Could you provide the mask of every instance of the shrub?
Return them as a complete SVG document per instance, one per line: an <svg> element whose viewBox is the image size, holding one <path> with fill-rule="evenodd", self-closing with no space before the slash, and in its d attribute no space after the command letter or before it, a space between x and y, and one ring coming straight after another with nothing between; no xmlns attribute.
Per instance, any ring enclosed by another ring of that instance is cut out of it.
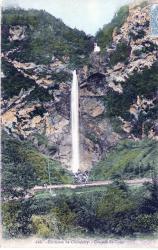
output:
<svg viewBox="0 0 158 250"><path fill-rule="evenodd" d="M46 216L39 216L33 215L32 218L32 222L33 228L35 232L35 234L36 232L38 236L44 238L49 238L47 237L51 236L51 231L50 231L48 223L46 219Z"/></svg>
<svg viewBox="0 0 158 250"><path fill-rule="evenodd" d="M25 77L19 72L11 65L7 62L3 60L2 61L2 69L6 77L4 78L2 78L2 89L3 97L6 99L11 98L15 95L19 95L21 89L27 90L30 88L35 86L35 82L27 77Z"/></svg>
<svg viewBox="0 0 158 250"><path fill-rule="evenodd" d="M30 210L31 200L23 200L19 201L12 201L4 202L2 205L2 215L3 231L4 237L12 237L10 238L18 237L24 235L30 235L32 231L31 221L31 217L32 215Z"/></svg>
<svg viewBox="0 0 158 250"><path fill-rule="evenodd" d="M141 214L137 216L134 221L132 226L134 231L136 232L145 233L151 233L155 231L158 227L158 214Z"/></svg>
<svg viewBox="0 0 158 250"><path fill-rule="evenodd" d="M127 44L126 42L122 42L118 44L116 48L115 52L110 55L110 65L113 66L119 62L127 62L128 58L130 54L131 48Z"/></svg>

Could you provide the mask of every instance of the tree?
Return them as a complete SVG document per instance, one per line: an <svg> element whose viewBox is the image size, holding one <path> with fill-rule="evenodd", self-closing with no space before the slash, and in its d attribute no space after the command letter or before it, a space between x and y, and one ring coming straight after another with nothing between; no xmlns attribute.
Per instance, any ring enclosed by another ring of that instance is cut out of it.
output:
<svg viewBox="0 0 158 250"><path fill-rule="evenodd" d="M146 185L148 193L149 191L149 196L146 198L145 198L141 208L142 212L147 214L151 214L158 213L158 178L157 173L155 167L153 167L152 170L152 183L147 183Z"/></svg>
<svg viewBox="0 0 158 250"><path fill-rule="evenodd" d="M30 189L35 185L37 177L35 172L31 165L26 163L18 163L17 165L14 163L6 163L8 164L3 164L2 173L2 196L9 197L14 197L25 196L28 192L29 194L29 189Z"/></svg>
<svg viewBox="0 0 158 250"><path fill-rule="evenodd" d="M120 235L132 234L133 230L131 226L131 223L135 215L135 211L136 205L132 198L131 199L130 193L124 191L118 188L111 186L109 186L107 191L104 197L100 201L97 205L97 209L96 210L98 219L100 220L100 228L99 228L101 232L112 233Z"/></svg>
<svg viewBox="0 0 158 250"><path fill-rule="evenodd" d="M17 201L13 200L13 201L4 202L2 205L3 231L3 236L6 237L16 237L19 235L28 235L32 232L31 219L32 214L31 213L30 206L32 201L30 200L25 200Z"/></svg>

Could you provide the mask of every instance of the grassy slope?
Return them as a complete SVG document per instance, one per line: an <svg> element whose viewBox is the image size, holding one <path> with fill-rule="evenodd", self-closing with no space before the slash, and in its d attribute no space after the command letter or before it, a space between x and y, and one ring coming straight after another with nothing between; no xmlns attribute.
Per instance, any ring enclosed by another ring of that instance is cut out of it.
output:
<svg viewBox="0 0 158 250"><path fill-rule="evenodd" d="M101 161L98 165L91 170L90 175L90 180L103 180L111 178L117 175L121 176L126 179L131 178L146 177L151 175L151 169L154 167L158 168L158 142L150 140L145 140L137 142L127 140L123 140L111 151L108 153L106 158Z"/></svg>
<svg viewBox="0 0 158 250"><path fill-rule="evenodd" d="M73 178L71 174L65 169L61 166L59 162L53 160L48 158L47 156L39 152L36 148L31 145L31 143L24 141L20 141L5 134L3 134L2 137L2 156L3 168L5 168L5 164L16 164L14 165L23 164L29 164L34 170L37 176L38 180L37 179L37 184L42 185L40 184L48 183L49 185L48 176L48 164L49 164L51 179L51 184L56 183L71 183L73 182Z"/></svg>

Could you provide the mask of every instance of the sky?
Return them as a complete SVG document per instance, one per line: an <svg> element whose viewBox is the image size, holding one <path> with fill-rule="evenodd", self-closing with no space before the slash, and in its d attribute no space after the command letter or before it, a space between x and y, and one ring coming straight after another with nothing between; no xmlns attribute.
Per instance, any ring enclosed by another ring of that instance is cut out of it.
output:
<svg viewBox="0 0 158 250"><path fill-rule="evenodd" d="M119 7L123 5L131 2L133 0L2 0L3 6L7 6L14 5L27 9L31 8L38 9L43 9L45 10L54 16L62 19L65 24L73 28L77 28L77 29L85 31L87 34L94 35L98 30L100 28L106 23L110 22L115 13L119 8Z"/></svg>

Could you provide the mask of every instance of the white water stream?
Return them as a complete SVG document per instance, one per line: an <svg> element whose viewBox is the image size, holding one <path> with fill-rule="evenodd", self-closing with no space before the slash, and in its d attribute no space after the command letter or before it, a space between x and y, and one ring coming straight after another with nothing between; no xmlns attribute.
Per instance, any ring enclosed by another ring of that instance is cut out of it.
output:
<svg viewBox="0 0 158 250"><path fill-rule="evenodd" d="M75 69L73 72L73 78L71 92L71 126L72 144L72 157L71 168L73 173L77 173L79 169L80 162L79 143L79 89L77 76L76 71Z"/></svg>

